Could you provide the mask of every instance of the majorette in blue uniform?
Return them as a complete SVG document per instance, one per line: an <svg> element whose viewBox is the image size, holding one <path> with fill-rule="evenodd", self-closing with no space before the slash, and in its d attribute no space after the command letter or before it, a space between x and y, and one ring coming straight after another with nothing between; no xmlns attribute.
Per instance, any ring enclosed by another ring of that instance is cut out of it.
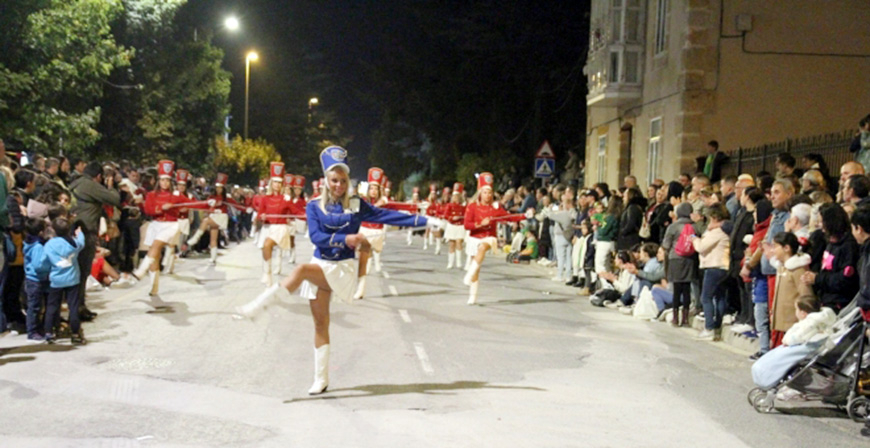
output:
<svg viewBox="0 0 870 448"><path fill-rule="evenodd" d="M358 264L354 258L356 250L369 251L369 245L364 235L358 232L363 221L406 227L419 227L431 225L425 217L405 214L372 206L349 193L349 168L346 163L347 151L341 147L331 146L322 151L320 157L325 179L322 185L319 198L308 203L306 209L310 240L315 246L314 256L310 263L298 266L278 284L272 286L251 302L236 309L239 315L251 317L268 304L281 286L292 293L298 290L300 295L311 300L311 308L315 323L315 380L308 393L314 395L324 392L328 385L329 339L328 329L330 300L350 302L357 283Z"/></svg>

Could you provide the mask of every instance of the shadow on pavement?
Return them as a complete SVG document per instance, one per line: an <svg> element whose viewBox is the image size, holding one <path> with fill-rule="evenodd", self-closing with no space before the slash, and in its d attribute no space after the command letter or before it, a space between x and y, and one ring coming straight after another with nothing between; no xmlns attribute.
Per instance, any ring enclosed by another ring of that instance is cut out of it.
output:
<svg viewBox="0 0 870 448"><path fill-rule="evenodd" d="M11 347L0 349L0 366L10 363L31 361L37 358L33 356L7 356L10 355L17 355L30 354L44 352L64 352L74 350L77 348L71 345L53 344L34 344L26 343L26 345Z"/></svg>
<svg viewBox="0 0 870 448"><path fill-rule="evenodd" d="M844 410L839 410L835 407L815 406L795 406L797 407L783 408L777 408L777 410L780 414L792 416L803 416L817 418L827 418L850 419Z"/></svg>
<svg viewBox="0 0 870 448"><path fill-rule="evenodd" d="M402 384L386 384L364 385L351 388L332 389L321 395L305 398L300 398L283 401L286 404L318 400L342 399L409 394L420 394L453 395L449 393L441 393L461 390L482 389L498 389L544 391L545 389L535 387L490 385L486 382L478 381L456 381L452 383L424 383ZM330 395L330 392L362 392L362 394L351 393L340 395Z"/></svg>

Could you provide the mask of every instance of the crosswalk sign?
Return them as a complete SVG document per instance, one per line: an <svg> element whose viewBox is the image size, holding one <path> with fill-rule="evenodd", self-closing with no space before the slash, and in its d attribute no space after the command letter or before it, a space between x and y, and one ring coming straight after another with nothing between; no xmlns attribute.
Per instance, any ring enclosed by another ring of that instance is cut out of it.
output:
<svg viewBox="0 0 870 448"><path fill-rule="evenodd" d="M535 178L549 178L553 176L555 169L555 160L548 158L536 158L535 161Z"/></svg>

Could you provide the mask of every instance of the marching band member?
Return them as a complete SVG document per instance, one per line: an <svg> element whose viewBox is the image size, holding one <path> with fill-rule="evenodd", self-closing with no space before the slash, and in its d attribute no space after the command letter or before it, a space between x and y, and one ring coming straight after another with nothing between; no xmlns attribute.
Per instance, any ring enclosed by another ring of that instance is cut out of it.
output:
<svg viewBox="0 0 870 448"><path fill-rule="evenodd" d="M413 187L411 199L407 202L410 203L415 204L419 206L420 202L419 187ZM407 237L407 244L409 247L412 243L413 234L416 229L409 227Z"/></svg>
<svg viewBox="0 0 870 448"><path fill-rule="evenodd" d="M371 247L371 254L374 259L375 270L380 273L381 269L380 256L384 246L386 235L383 224L370 222L362 222L360 230L360 233L366 237ZM383 170L377 167L369 168L368 175L368 190L364 201L376 207L380 207L386 204L387 200L381 196L381 183L383 179ZM364 296L366 281L366 275L370 268L371 260L368 253L361 251L360 253L358 281L357 291L354 295L353 299L362 299Z"/></svg>
<svg viewBox="0 0 870 448"><path fill-rule="evenodd" d="M233 204L237 203L227 195L226 188L228 181L228 175L224 173L218 173L216 177L215 188L215 193L208 198L209 203L215 205L210 205L209 215L202 222L199 228L187 242L188 246L193 246L197 244L207 229L210 237L209 243L210 257L210 263L215 264L217 256L219 232L227 230L228 222L228 204Z"/></svg>
<svg viewBox="0 0 870 448"><path fill-rule="evenodd" d="M304 196L305 177L301 175L294 175L291 184L291 195L290 214L301 216L305 214L305 208L307 203ZM289 263L296 264L296 258L295 235L298 233L304 233L306 228L306 221L302 219L294 219L290 220L290 254Z"/></svg>
<svg viewBox="0 0 870 448"><path fill-rule="evenodd" d="M458 182L454 184L450 202L444 205L443 210L443 216L446 221L445 238L448 242L448 262L447 269L456 268L462 269L463 265L462 254L462 244L466 237L467 232L464 226L464 218L466 208L464 202L464 185Z"/></svg>
<svg viewBox="0 0 870 448"><path fill-rule="evenodd" d="M259 231L261 230L262 224L257 218L257 210L259 202L266 192L267 182L265 179L260 179L257 192L251 200L250 206L252 209L252 224L253 230L251 235L254 241L257 242Z"/></svg>
<svg viewBox="0 0 870 448"><path fill-rule="evenodd" d="M446 226L445 215L445 208L448 203L450 203L451 197L451 187L443 187L441 198L436 202L436 210L430 214L432 216L441 221L441 227L431 232L434 236L435 240L435 255L440 255L441 252L442 242L444 235L442 228Z"/></svg>
<svg viewBox="0 0 870 448"><path fill-rule="evenodd" d="M437 219L438 209L437 184L431 183L429 187L429 194L426 201L424 201L422 208L424 214L428 217ZM427 250L429 246L434 245L433 233L429 229L425 229L423 237L423 251Z"/></svg>
<svg viewBox="0 0 870 448"><path fill-rule="evenodd" d="M257 247L262 249L263 263L263 276L261 281L267 286L272 286L272 256L273 250L276 246L281 250L289 250L291 229L288 224L291 213L291 198L287 195L282 194L282 188L284 164L280 162L270 162L270 183L266 195L262 196L259 202L257 211L258 219L263 223L263 227L258 236Z"/></svg>
<svg viewBox="0 0 870 448"><path fill-rule="evenodd" d="M385 175L384 178L384 188L383 195L386 199L387 201L391 201L392 199L391 191L392 189L392 183Z"/></svg>
<svg viewBox="0 0 870 448"><path fill-rule="evenodd" d="M178 221L179 231L164 248L164 256L163 261L164 273L173 274L176 258L176 253L180 245L180 241L185 241L189 235L190 227L189 211L179 212ZM186 201L190 202L194 200L192 195L188 192L187 187L190 177L189 171L184 169L176 169L176 190Z"/></svg>
<svg viewBox="0 0 870 448"><path fill-rule="evenodd" d="M494 255L498 252L496 219L507 216L508 212L494 201L493 186L493 175L486 171L478 176L478 190L471 202L467 205L464 220L464 226L470 233L467 239L467 252L474 255L463 281L470 289L468 305L476 304L479 282L479 274L480 268L487 252L491 251ZM518 214L514 220L519 221L525 218Z"/></svg>
<svg viewBox="0 0 870 448"><path fill-rule="evenodd" d="M178 215L186 210L175 205L187 203L188 199L177 191L173 191L171 179L174 167L174 162L167 160L161 160L158 164L158 184L154 191L149 192L146 196L144 207L144 212L153 218L147 229L144 244L150 246L146 256L141 262L139 267L133 274L138 279L142 279L147 271L151 280L150 296L158 294L159 277L158 262L164 246L168 244L179 232Z"/></svg>
<svg viewBox="0 0 870 448"><path fill-rule="evenodd" d="M369 250L369 244L364 235L358 232L363 221L409 227L429 226L427 218L417 215L409 215L372 206L355 196L351 197L347 152L343 148L332 146L322 150L320 157L326 181L322 188L321 197L308 203L306 209L310 238L315 247L314 257L310 263L299 265L277 285L272 286L255 299L236 310L244 316L251 316L268 304L280 287L292 293L301 288L300 295L309 299L315 330L314 347L315 368L314 382L308 392L313 395L323 393L328 388L328 369L330 346L329 328L330 298L340 301L350 302L357 280L357 263L354 256L357 249L364 252Z"/></svg>

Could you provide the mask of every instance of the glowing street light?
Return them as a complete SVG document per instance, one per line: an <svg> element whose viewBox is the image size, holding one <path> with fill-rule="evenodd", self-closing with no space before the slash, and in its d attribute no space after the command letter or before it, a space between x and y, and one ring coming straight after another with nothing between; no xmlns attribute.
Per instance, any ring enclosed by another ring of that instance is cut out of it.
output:
<svg viewBox="0 0 870 448"><path fill-rule="evenodd" d="M310 98L308 103L309 107L310 108L312 108L314 106L318 105L319 101L318 98L314 97L312 98Z"/></svg>
<svg viewBox="0 0 870 448"><path fill-rule="evenodd" d="M231 31L235 31L239 30L240 26L240 23L237 17L233 16L232 16L225 18L224 24L227 29Z"/></svg>
<svg viewBox="0 0 870 448"><path fill-rule="evenodd" d="M244 122L244 139L247 140L248 138L248 127L249 105L249 92L250 70L250 62L258 60L258 55L255 51L251 51L246 55L245 84L245 99Z"/></svg>

